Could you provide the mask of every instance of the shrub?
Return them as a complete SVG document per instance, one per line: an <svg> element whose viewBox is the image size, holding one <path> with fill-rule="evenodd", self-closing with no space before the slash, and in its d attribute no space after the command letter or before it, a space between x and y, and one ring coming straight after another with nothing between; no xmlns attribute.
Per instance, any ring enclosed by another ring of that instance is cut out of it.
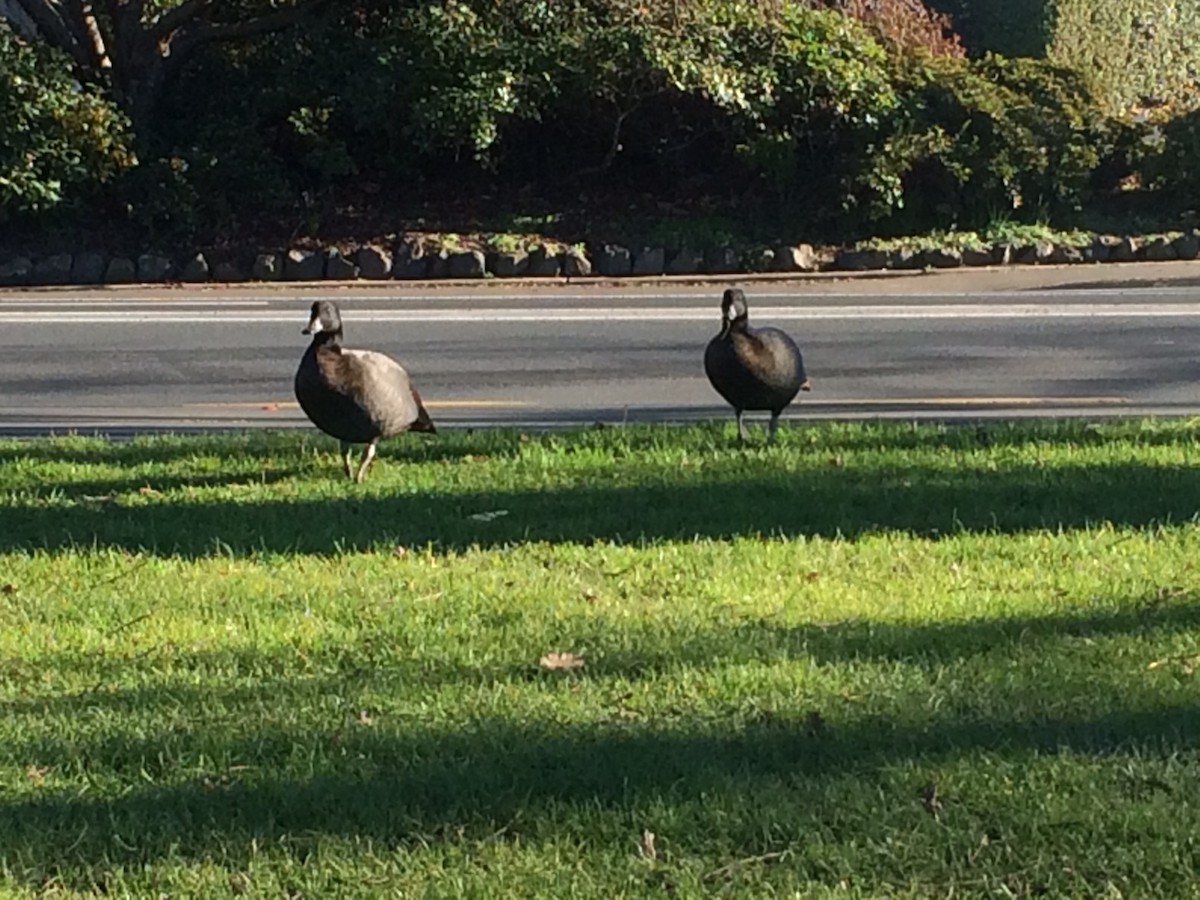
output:
<svg viewBox="0 0 1200 900"><path fill-rule="evenodd" d="M1112 135L1085 80L1072 71L1043 61L1025 59L1013 60L991 55L979 60L926 59L906 62L899 75L905 99L879 164L902 178L906 225L952 224L961 227L980 226L1000 214L1050 217L1079 209L1089 190L1092 174L1111 143Z"/></svg>
<svg viewBox="0 0 1200 900"><path fill-rule="evenodd" d="M1098 93L1112 109L1123 111L1162 110L1163 117L1200 108L1200 4L1192 0L1058 0L1049 54L1052 59L1087 74L1095 83Z"/></svg>
<svg viewBox="0 0 1200 900"><path fill-rule="evenodd" d="M1162 127L1156 153L1148 154L1144 162L1143 174L1147 185L1165 198L1165 205L1175 209L1189 209L1194 211L1200 207L1200 109L1175 118Z"/></svg>
<svg viewBox="0 0 1200 900"><path fill-rule="evenodd" d="M0 136L0 214L41 212L61 204L75 194L113 179L119 172L135 164L128 122L115 106L90 88L83 88L69 76L69 61L56 51L25 43L0 19Z"/></svg>

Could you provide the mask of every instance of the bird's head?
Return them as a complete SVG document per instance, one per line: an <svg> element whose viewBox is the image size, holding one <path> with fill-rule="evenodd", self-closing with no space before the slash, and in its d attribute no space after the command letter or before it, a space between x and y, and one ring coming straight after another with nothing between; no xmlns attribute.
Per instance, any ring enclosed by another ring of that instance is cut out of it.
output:
<svg viewBox="0 0 1200 900"><path fill-rule="evenodd" d="M342 323L337 305L333 301L325 300L314 301L311 307L309 323L301 332L307 335L340 335L342 331Z"/></svg>
<svg viewBox="0 0 1200 900"><path fill-rule="evenodd" d="M727 331L738 324L745 324L748 318L748 306L743 290L735 288L725 289L722 300L723 331Z"/></svg>

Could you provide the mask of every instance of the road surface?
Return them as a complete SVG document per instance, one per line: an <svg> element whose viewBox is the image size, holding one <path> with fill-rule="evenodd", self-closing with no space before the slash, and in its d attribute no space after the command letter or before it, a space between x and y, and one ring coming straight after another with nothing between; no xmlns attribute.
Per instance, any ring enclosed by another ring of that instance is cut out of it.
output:
<svg viewBox="0 0 1200 900"><path fill-rule="evenodd" d="M531 427L598 422L688 421L729 415L704 378L701 360L705 344L719 326L719 287L667 285L629 290L556 288L521 291L407 291L401 284L364 292L275 288L264 292L146 291L120 296L55 292L0 295L0 434L31 434L70 429L111 432L186 428L307 425L292 396L291 379L307 339L300 334L314 296L336 296L342 306L348 345L384 350L408 367L436 422L444 426L522 425ZM1200 412L1200 288L1191 286L1030 288L1019 290L931 292L883 281L848 292L770 282L748 286L752 323L780 325L798 338L814 386L788 417L978 418L1000 416L1187 414Z"/></svg>

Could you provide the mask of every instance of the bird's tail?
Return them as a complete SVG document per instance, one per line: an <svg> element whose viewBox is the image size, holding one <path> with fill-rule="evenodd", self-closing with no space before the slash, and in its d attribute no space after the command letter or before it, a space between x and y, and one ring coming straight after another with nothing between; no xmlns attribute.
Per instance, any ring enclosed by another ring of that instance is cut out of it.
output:
<svg viewBox="0 0 1200 900"><path fill-rule="evenodd" d="M420 396L416 389L412 387L411 392L417 407L418 412L417 419L410 428L411 431L429 433L437 433L437 430L427 411L424 407Z"/></svg>

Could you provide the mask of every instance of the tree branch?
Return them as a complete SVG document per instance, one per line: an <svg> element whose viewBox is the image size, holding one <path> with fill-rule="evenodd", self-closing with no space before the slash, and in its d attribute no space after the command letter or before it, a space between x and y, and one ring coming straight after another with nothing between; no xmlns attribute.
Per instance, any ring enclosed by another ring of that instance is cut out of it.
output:
<svg viewBox="0 0 1200 900"><path fill-rule="evenodd" d="M36 25L45 40L68 53L82 72L92 71L93 63L86 47L80 44L75 31L63 16L60 4L54 0L16 0L19 6Z"/></svg>
<svg viewBox="0 0 1200 900"><path fill-rule="evenodd" d="M212 4L213 0L185 0L180 5L164 13L150 26L149 33L155 42L169 40L171 34L194 19L204 8Z"/></svg>
<svg viewBox="0 0 1200 900"><path fill-rule="evenodd" d="M322 0L316 2L283 10L256 18L236 23L200 23L185 30L181 37L170 43L170 53L176 67L181 66L195 50L208 43L248 38L282 30L291 26L304 17L312 10L321 4Z"/></svg>
<svg viewBox="0 0 1200 900"><path fill-rule="evenodd" d="M71 5L87 38L87 45L91 53L97 68L104 69L112 69L112 62L108 53L107 46L92 4L91 0L85 0L78 4Z"/></svg>
<svg viewBox="0 0 1200 900"><path fill-rule="evenodd" d="M83 7L90 4L90 0L50 0L51 4L56 7L58 15L71 33L76 44L87 57L89 68L94 69L102 68L100 58L95 52L88 30L85 24Z"/></svg>
<svg viewBox="0 0 1200 900"><path fill-rule="evenodd" d="M122 81L130 66L131 56L142 37L141 20L143 4L142 0L106 0L109 22L109 40L114 68L119 74L117 79Z"/></svg>
<svg viewBox="0 0 1200 900"><path fill-rule="evenodd" d="M0 0L0 19L5 20L17 35L29 41L42 41L42 36L33 20L21 6L14 0Z"/></svg>

